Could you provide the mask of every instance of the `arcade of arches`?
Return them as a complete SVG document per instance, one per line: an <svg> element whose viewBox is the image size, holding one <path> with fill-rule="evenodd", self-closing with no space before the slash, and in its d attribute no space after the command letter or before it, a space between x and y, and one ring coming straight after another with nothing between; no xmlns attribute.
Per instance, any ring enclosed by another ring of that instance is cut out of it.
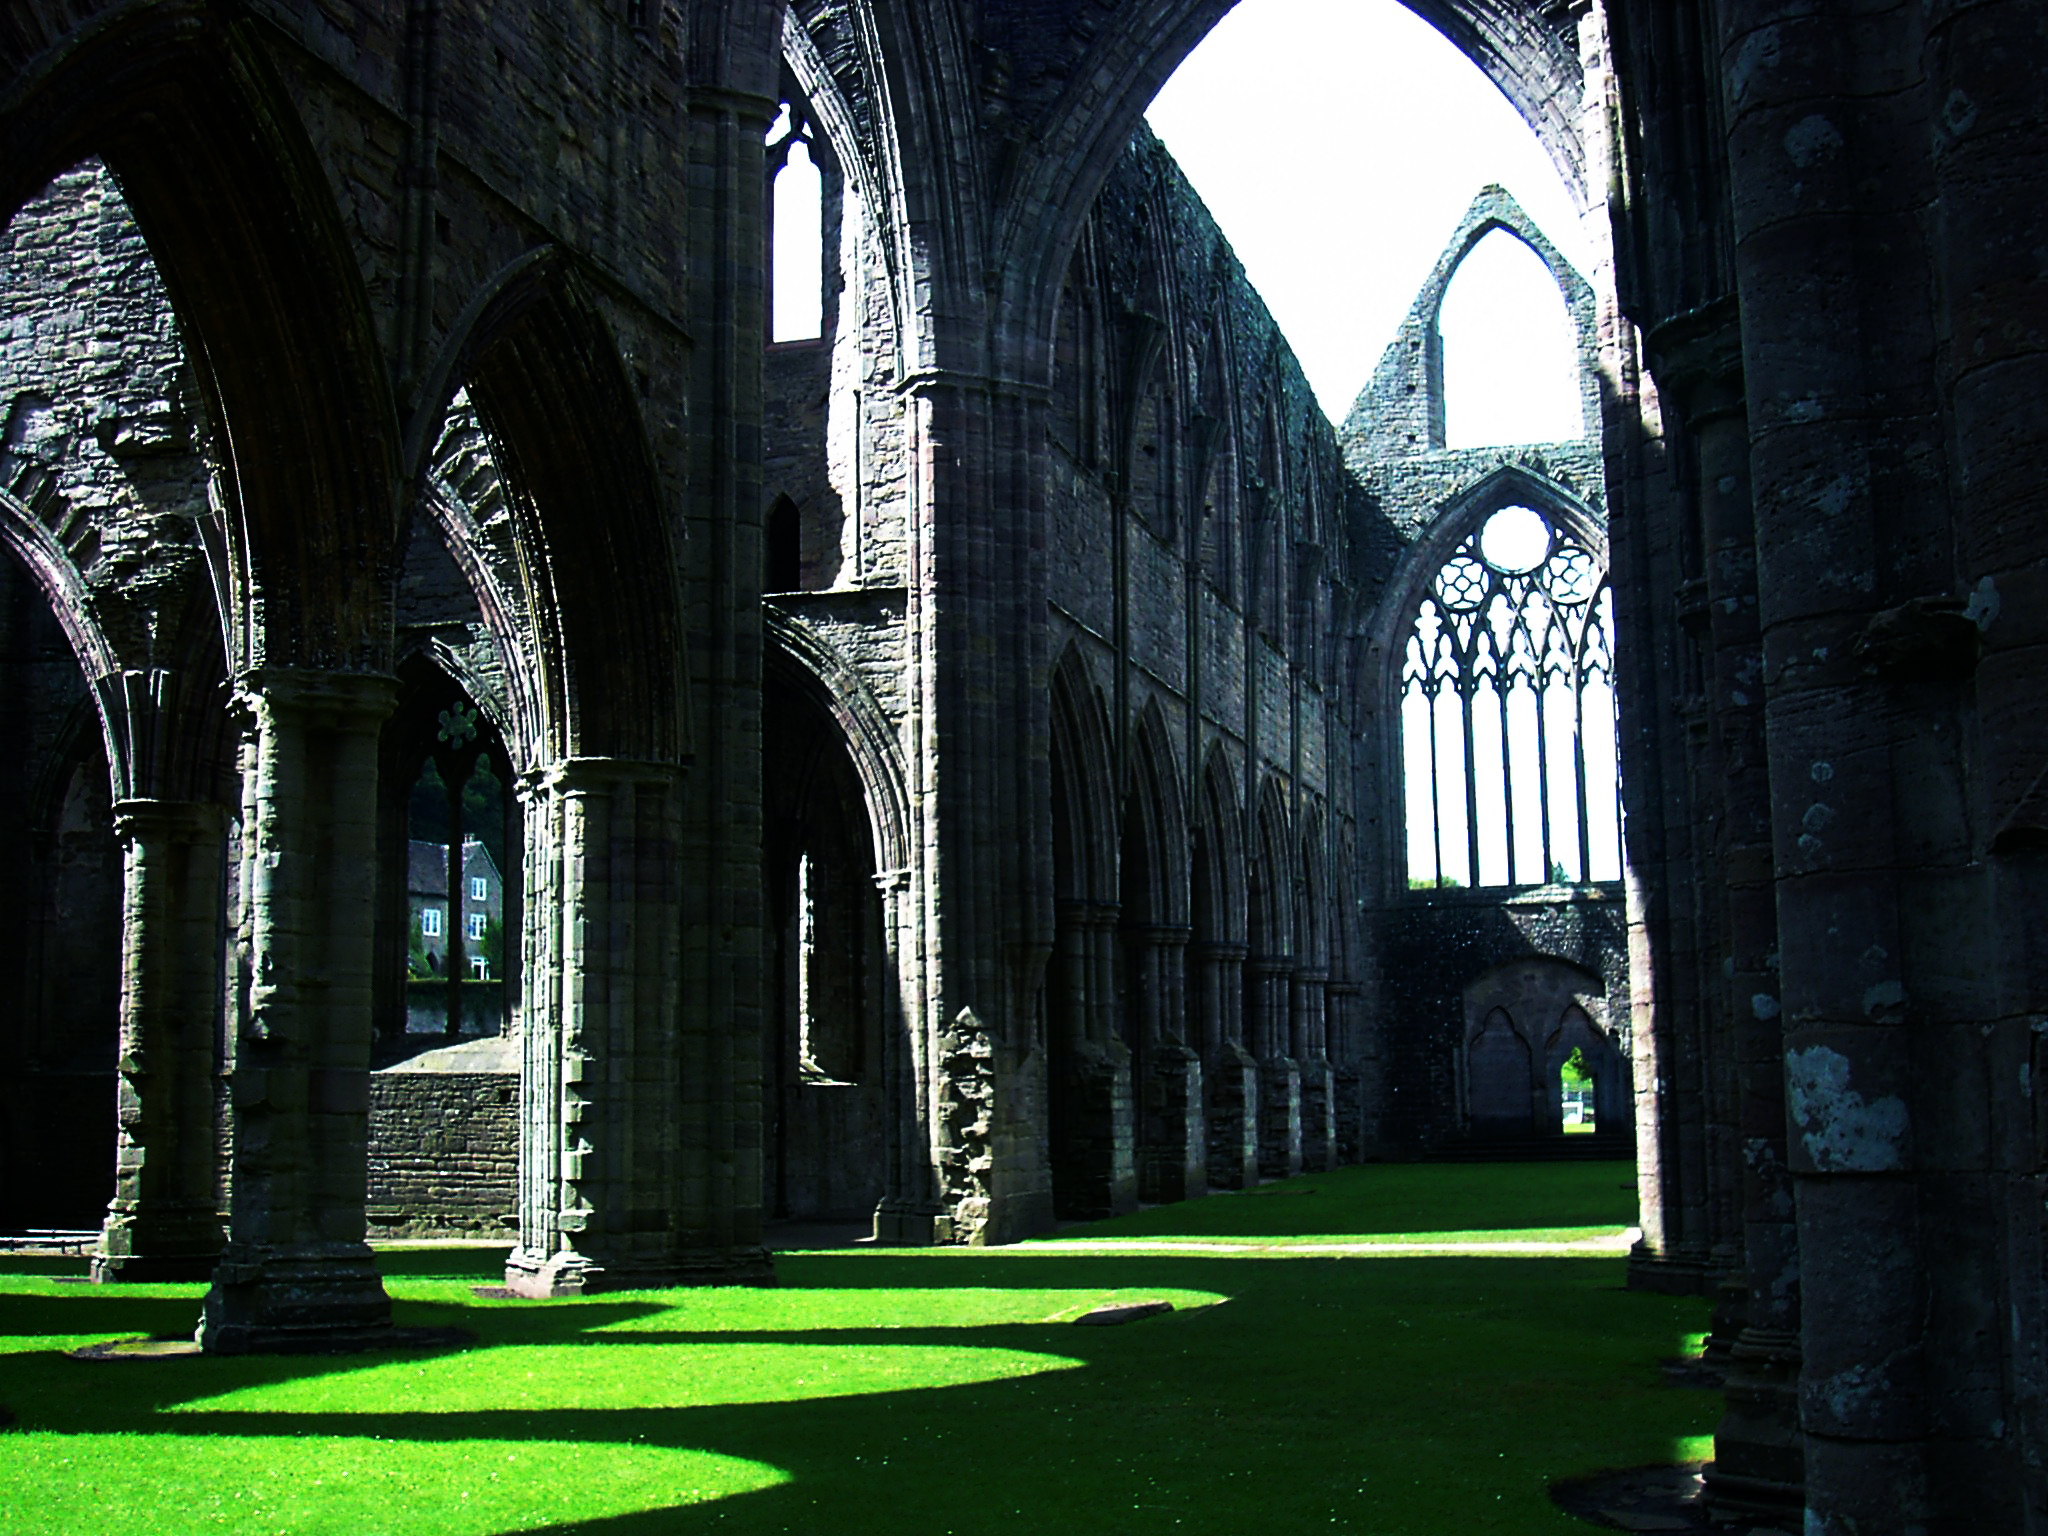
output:
<svg viewBox="0 0 2048 1536"><path fill-rule="evenodd" d="M768 1278L775 1218L861 1219L883 1243L1001 1243L1082 1218L1349 1161L1540 1146L1578 1121L1638 1163L1643 1215L1631 1284L1713 1294L1730 1387L1709 1492L1725 1515L1804 1516L1808 1532L2048 1530L2048 1111L2032 1087L2048 1014L2048 712L2041 708L2048 557L2043 0L1873 8L1694 0L1410 0L1513 99L1583 202L1593 270L1576 272L1498 187L1476 199L1348 418L1333 428L1233 256L1140 113L1228 0L595 0L585 5L25 0L0 21L0 333L3 877L24 903L1 932L0 1227L97 1227L96 1278L211 1277L199 1337L223 1352L374 1344L391 1328L370 1233L502 1234L515 1294ZM1584 436L1559 443L1447 448L1439 307L1470 249L1505 233L1549 268L1577 335ZM776 179L819 188L818 306L767 312Z"/></svg>

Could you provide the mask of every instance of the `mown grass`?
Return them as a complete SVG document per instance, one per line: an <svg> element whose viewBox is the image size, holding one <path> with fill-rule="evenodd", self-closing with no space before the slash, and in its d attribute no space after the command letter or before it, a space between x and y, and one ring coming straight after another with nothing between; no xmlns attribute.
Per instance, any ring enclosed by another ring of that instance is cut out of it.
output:
<svg viewBox="0 0 2048 1536"><path fill-rule="evenodd" d="M550 1305L477 1300L468 1285L495 1278L495 1254L475 1250L386 1253L383 1260L401 1323L472 1330L476 1346L422 1355L80 1362L61 1351L108 1337L189 1330L198 1287L87 1288L32 1274L0 1278L0 1400L20 1421L0 1437L0 1529L12 1533L344 1532L348 1533L655 1532L1563 1532L1585 1530L1547 1502L1555 1478L1682 1455L1713 1425L1717 1398L1666 1384L1656 1365L1705 1327L1705 1303L1625 1292L1617 1257L1257 1256L1221 1244L1200 1255L1013 1250L785 1254L775 1290L639 1292ZM1308 1239L1431 1231L1424 1209L1454 1231L1613 1228L1632 1218L1624 1164L1363 1169L1163 1209L1061 1235ZM1105 1301L1170 1298L1177 1311L1119 1328L1074 1328L1069 1319Z"/></svg>

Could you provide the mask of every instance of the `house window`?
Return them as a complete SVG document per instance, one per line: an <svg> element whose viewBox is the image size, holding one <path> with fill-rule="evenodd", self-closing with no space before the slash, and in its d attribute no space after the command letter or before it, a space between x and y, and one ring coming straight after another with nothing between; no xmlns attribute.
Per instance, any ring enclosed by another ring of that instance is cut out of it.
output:
<svg viewBox="0 0 2048 1536"><path fill-rule="evenodd" d="M1417 607L1406 645L1401 702L1410 887L1527 885L1620 879L1621 845L1611 592L1597 556L1554 521L1526 506L1499 509L1455 551Z"/></svg>
<svg viewBox="0 0 2048 1536"><path fill-rule="evenodd" d="M470 881L470 897L473 902L486 901L488 894L486 877L472 877Z"/></svg>
<svg viewBox="0 0 2048 1536"><path fill-rule="evenodd" d="M488 969L488 961L482 956L471 956L470 962L473 978L480 981L485 981L489 980Z"/></svg>
<svg viewBox="0 0 2048 1536"><path fill-rule="evenodd" d="M428 938L438 938L442 936L443 930L442 922L443 914L441 909L434 907L423 907L419 915L422 936Z"/></svg>
<svg viewBox="0 0 2048 1536"><path fill-rule="evenodd" d="M488 915L480 913L470 913L467 918L466 937L471 941L479 941L483 939Z"/></svg>

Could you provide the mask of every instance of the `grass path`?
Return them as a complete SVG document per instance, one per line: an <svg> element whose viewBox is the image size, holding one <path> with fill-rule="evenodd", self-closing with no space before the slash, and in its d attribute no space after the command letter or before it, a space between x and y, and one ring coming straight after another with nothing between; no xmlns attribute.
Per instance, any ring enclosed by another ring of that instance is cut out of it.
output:
<svg viewBox="0 0 2048 1536"><path fill-rule="evenodd" d="M1668 1385L1656 1365L1704 1327L1705 1302L1625 1292L1617 1234L1633 1217L1625 1164L1359 1169L1148 1212L1003 1250L785 1254L777 1289L646 1292L549 1305L477 1300L468 1285L495 1278L491 1253L449 1248L382 1256L402 1323L469 1328L477 1347L432 1354L81 1363L60 1350L112 1336L190 1330L198 1287L92 1289L33 1274L0 1277L0 1400L20 1421L0 1437L0 1531L152 1536L189 1532L475 1533L924 1532L1586 1532L1547 1503L1546 1484L1562 1475L1674 1457L1712 1428L1717 1398ZM1169 1298L1178 1310L1121 1328L1075 1328L1069 1320L1102 1303ZM1405 1253L1442 1243L1457 1233L1457 1253Z"/></svg>

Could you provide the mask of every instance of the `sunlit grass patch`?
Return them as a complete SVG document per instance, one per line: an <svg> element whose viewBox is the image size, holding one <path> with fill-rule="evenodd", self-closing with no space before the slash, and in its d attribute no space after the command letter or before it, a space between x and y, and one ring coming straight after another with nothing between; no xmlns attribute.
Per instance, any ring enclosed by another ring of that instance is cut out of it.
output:
<svg viewBox="0 0 2048 1536"><path fill-rule="evenodd" d="M238 1387L200 1397L169 1409L174 1414L223 1413L522 1413L552 1410L674 1409L746 1403L766 1403L947 1387L1080 1367L1085 1362L1051 1353L971 1346L766 1342L603 1342L599 1334L586 1341L554 1345L515 1345L418 1359L399 1357L351 1371L344 1396L328 1378L310 1377Z"/></svg>
<svg viewBox="0 0 2048 1536"><path fill-rule="evenodd" d="M694 1448L574 1441L461 1439L413 1441L339 1435L211 1435L195 1440L168 1434L16 1434L0 1439L0 1530L121 1536L153 1536L166 1532L384 1533L388 1536L474 1536L697 1504L788 1482L790 1473L771 1465Z"/></svg>
<svg viewBox="0 0 2048 1536"><path fill-rule="evenodd" d="M19 1533L536 1533L644 1536L722 1532L938 1533L1348 1531L1395 1536L1576 1530L1546 1496L1551 1481L1697 1453L1720 1410L1715 1394L1672 1385L1657 1362L1697 1347L1708 1318L1705 1301L1629 1292L1614 1244L1547 1258L1528 1251L1531 1236L1617 1230L1634 1214L1625 1167L1557 1165L1534 1169L1353 1169L1062 1231L1059 1243L988 1249L783 1254L776 1287L622 1292L557 1303L478 1299L470 1287L502 1278L502 1249L405 1250L381 1255L399 1323L473 1333L473 1347L366 1355L83 1363L60 1351L122 1334L190 1333L202 1287L95 1287L0 1276L0 1401L21 1423L0 1436L0 1531ZM1176 1310L1110 1329L1072 1326L1084 1311L1155 1299ZM1476 1239L1456 1254L1403 1252L1403 1238ZM1191 1251L1124 1230L1151 1219Z"/></svg>

